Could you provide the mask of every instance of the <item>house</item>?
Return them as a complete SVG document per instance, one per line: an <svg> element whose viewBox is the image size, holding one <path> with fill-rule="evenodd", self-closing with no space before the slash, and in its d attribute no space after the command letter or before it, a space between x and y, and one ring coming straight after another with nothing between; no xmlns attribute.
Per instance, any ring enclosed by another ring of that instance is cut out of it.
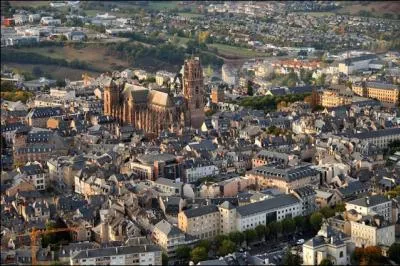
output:
<svg viewBox="0 0 400 266"><path fill-rule="evenodd" d="M87 37L85 33L81 31L71 31L66 34L67 39L71 41L82 41L86 40Z"/></svg>
<svg viewBox="0 0 400 266"><path fill-rule="evenodd" d="M392 201L389 199L382 195L373 195L346 202L345 207L347 211L354 210L358 212L363 215L373 215L377 214L382 216L386 221L392 221Z"/></svg>
<svg viewBox="0 0 400 266"><path fill-rule="evenodd" d="M340 231L336 230L330 226L326 223L323 223L320 230L317 235L309 240L303 244L303 265L319 265L323 259L328 259L335 265L345 265L350 263L350 258L351 254L354 249L354 245L351 241L349 237Z"/></svg>
<svg viewBox="0 0 400 266"><path fill-rule="evenodd" d="M37 190L45 190L46 188L46 184L48 181L48 175L43 169L40 163L36 162L32 163L28 163L24 166L18 168L17 170L20 174L24 175L29 182L32 182L35 186Z"/></svg>

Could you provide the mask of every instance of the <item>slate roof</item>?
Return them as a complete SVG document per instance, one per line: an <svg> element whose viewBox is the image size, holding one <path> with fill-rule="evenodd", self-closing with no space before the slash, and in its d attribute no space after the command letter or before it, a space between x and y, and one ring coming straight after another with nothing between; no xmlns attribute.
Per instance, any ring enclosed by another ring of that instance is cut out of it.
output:
<svg viewBox="0 0 400 266"><path fill-rule="evenodd" d="M154 227L156 230L156 228L165 234L165 235L170 236L174 236L183 234L183 233L179 228L175 226L170 224L170 223L165 220L161 220L161 221L157 223Z"/></svg>
<svg viewBox="0 0 400 266"><path fill-rule="evenodd" d="M372 54L366 54L368 55L357 56L359 57L348 58L343 61L347 66L351 65L354 62L362 61L367 60L372 60L377 58L377 56Z"/></svg>
<svg viewBox="0 0 400 266"><path fill-rule="evenodd" d="M268 199L258 202L253 203L243 206L237 207L236 212L242 216L247 216L252 215L258 213L269 211L287 206L293 205L299 203L299 201L295 196L288 194L289 195L284 195L278 196L274 198Z"/></svg>
<svg viewBox="0 0 400 266"><path fill-rule="evenodd" d="M392 90L396 89L399 90L400 88L398 85L386 83L378 82L366 82L366 87L370 88L376 88L388 90Z"/></svg>
<svg viewBox="0 0 400 266"><path fill-rule="evenodd" d="M58 116L62 114L62 110L60 108L56 107L39 107L31 110L28 114L28 118L42 118L54 116Z"/></svg>
<svg viewBox="0 0 400 266"><path fill-rule="evenodd" d="M254 168L251 172L257 175L261 175L280 179L284 179L287 182L291 182L295 180L311 176L317 175L318 171L312 168L308 165L289 166L273 163Z"/></svg>
<svg viewBox="0 0 400 266"><path fill-rule="evenodd" d="M176 157L174 155L166 153L162 153L164 154L143 154L138 156L137 159L139 161L142 163L150 164L154 164L155 161L166 161L164 162L174 161Z"/></svg>
<svg viewBox="0 0 400 266"><path fill-rule="evenodd" d="M212 213L217 212L218 212L218 207L214 205L208 205L206 206L200 207L187 210L184 211L185 216L188 218L198 217L201 216Z"/></svg>
<svg viewBox="0 0 400 266"><path fill-rule="evenodd" d="M368 207L373 206L387 202L390 202L390 200L384 196L382 195L371 195L373 196L369 196L369 204L367 204L367 201L365 197L363 198L361 198L348 202L350 204L356 205L364 207Z"/></svg>
<svg viewBox="0 0 400 266"><path fill-rule="evenodd" d="M363 132L359 133L351 134L344 134L345 137L353 138L364 139L374 138L387 136L396 135L400 134L400 128L390 128L388 129L384 129L380 130Z"/></svg>

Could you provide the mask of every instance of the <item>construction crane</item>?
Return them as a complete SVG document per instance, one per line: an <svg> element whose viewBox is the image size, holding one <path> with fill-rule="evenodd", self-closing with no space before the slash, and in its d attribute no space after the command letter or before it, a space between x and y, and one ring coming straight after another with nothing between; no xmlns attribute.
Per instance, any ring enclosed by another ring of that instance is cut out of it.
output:
<svg viewBox="0 0 400 266"><path fill-rule="evenodd" d="M17 237L21 238L21 237L29 235L30 236L31 244L31 249L32 265L37 265L37 256L36 258L37 252L37 240L38 236L43 235L61 232L77 232L79 231L79 227L72 227L68 228L58 228L42 230L38 230L34 227L30 233L17 235Z"/></svg>

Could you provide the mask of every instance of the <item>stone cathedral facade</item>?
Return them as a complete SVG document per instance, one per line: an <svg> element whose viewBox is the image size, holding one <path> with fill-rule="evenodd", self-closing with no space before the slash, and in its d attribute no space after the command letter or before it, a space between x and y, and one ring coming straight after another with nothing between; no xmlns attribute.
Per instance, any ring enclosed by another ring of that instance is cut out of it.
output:
<svg viewBox="0 0 400 266"><path fill-rule="evenodd" d="M174 97L170 93L159 90L151 90L147 88L128 83L126 80L110 78L104 85L104 114L113 116L123 125L131 125L138 129L144 130L145 132L158 135L163 130L168 129L172 131L180 130L185 127L200 128L204 121L204 85L202 68L198 58L192 58L184 61L184 66L182 94Z"/></svg>

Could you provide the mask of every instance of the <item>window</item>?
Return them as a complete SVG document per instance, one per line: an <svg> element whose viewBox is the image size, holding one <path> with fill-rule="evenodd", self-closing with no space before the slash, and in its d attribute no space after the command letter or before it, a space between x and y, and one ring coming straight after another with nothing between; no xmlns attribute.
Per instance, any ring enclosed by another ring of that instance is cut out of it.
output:
<svg viewBox="0 0 400 266"><path fill-rule="evenodd" d="M343 251L340 251L340 258L344 257L343 256Z"/></svg>

